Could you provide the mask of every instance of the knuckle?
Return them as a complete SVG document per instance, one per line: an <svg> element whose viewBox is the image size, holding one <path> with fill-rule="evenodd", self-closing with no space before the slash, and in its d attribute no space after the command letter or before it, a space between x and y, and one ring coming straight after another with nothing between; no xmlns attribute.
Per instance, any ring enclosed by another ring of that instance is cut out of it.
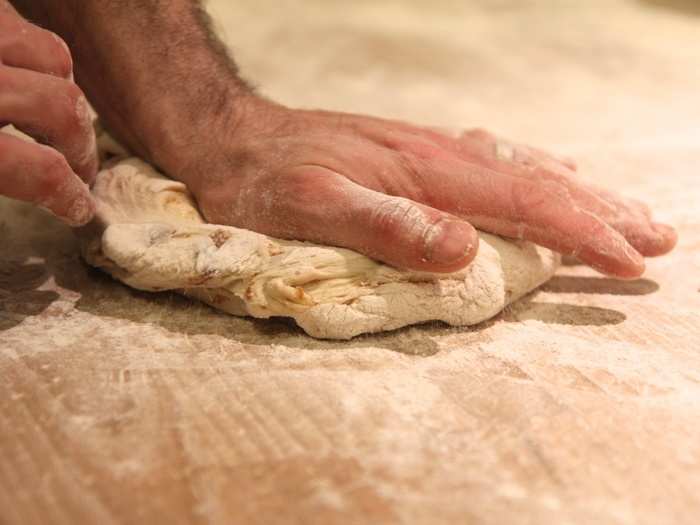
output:
<svg viewBox="0 0 700 525"><path fill-rule="evenodd" d="M403 186L401 194L415 201L426 203L430 203L432 191L430 189L435 183L440 164L438 158L428 158L422 157L412 154L402 153L397 156L396 165L402 180L411 182Z"/></svg>
<svg viewBox="0 0 700 525"><path fill-rule="evenodd" d="M64 96L60 104L61 122L63 128L63 132L72 136L79 135L85 135L90 128L90 116L87 102L80 88L70 82L65 82L63 87L64 91Z"/></svg>
<svg viewBox="0 0 700 525"><path fill-rule="evenodd" d="M39 197L46 198L60 192L70 173L70 169L65 158L59 152L47 147L43 147L43 153L39 167L40 171Z"/></svg>
<svg viewBox="0 0 700 525"><path fill-rule="evenodd" d="M0 57L4 54L32 56L37 58L31 62L36 64L41 63L39 71L66 78L71 76L73 69L73 60L68 46L62 38L54 33L30 23L13 15L12 20L2 20L4 13L0 13ZM28 64L20 63L20 67Z"/></svg>
<svg viewBox="0 0 700 525"><path fill-rule="evenodd" d="M412 154L404 153L399 153L397 159L399 169L413 181L419 180L421 176L426 170L425 162Z"/></svg>
<svg viewBox="0 0 700 525"><path fill-rule="evenodd" d="M80 101L84 98L82 91L77 85L72 82L66 81L61 81L63 93L66 99L73 107L77 106Z"/></svg>
<svg viewBox="0 0 700 525"><path fill-rule="evenodd" d="M512 205L512 211L515 218L522 220L526 218L531 217L539 210L543 209L549 204L549 200L545 192L539 191L535 185L531 184L513 184L511 192L511 197L510 201Z"/></svg>
<svg viewBox="0 0 700 525"><path fill-rule="evenodd" d="M523 157L517 147L508 141L502 140L495 140L494 146L492 154L497 160L509 163L515 163L519 161L523 162Z"/></svg>
<svg viewBox="0 0 700 525"><path fill-rule="evenodd" d="M383 145L388 148L394 150L400 154L407 154L426 159L435 159L443 156L447 153L440 145L433 141L419 136L408 135L392 133L385 136L382 141Z"/></svg>
<svg viewBox="0 0 700 525"><path fill-rule="evenodd" d="M510 198L511 210L514 219L533 225L538 225L542 227L551 227L556 224L560 224L564 220L571 220L575 216L580 216L580 211L566 188L555 182L546 181L535 183L523 181L512 186Z"/></svg>
<svg viewBox="0 0 700 525"><path fill-rule="evenodd" d="M428 161L437 160L446 156L447 156L447 152L442 147L437 144L426 141L414 141L409 144L407 150L409 152L413 155L421 159Z"/></svg>
<svg viewBox="0 0 700 525"><path fill-rule="evenodd" d="M429 226L429 222L423 212L413 203L407 199L401 198L386 198L370 211L369 224L374 234L383 239L391 239L399 237L408 242L421 240L424 232Z"/></svg>

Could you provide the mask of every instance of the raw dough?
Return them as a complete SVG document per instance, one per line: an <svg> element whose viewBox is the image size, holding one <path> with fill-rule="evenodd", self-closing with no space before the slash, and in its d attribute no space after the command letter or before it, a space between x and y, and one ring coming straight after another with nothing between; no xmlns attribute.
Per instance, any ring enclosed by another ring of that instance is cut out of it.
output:
<svg viewBox="0 0 700 525"><path fill-rule="evenodd" d="M383 331L431 320L440 320L454 326L475 324L500 312L505 306L549 279L558 266L559 257L550 251L527 242L509 241L481 232L477 258L465 269L449 275L404 271L382 264L351 250L277 239L242 229L205 223L186 187L157 173L151 166L136 158L119 160L98 174L93 190L97 203L97 219L82 231L82 249L85 260L130 286L143 290L176 290L232 314L267 318L273 316L291 317L310 335L321 338L348 339L363 333Z"/></svg>

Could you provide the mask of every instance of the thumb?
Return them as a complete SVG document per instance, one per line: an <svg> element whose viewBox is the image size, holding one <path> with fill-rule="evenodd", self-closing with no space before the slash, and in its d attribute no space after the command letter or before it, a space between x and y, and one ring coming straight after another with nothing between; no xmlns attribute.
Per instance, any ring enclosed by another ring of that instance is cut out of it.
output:
<svg viewBox="0 0 700 525"><path fill-rule="evenodd" d="M367 254L396 266L420 271L447 272L455 271L467 265L475 257L478 246L478 237L476 231L469 223L452 215L402 197L388 196L356 185L355 191L347 194L353 200L349 204L350 220L343 231L344 240L361 250L366 247Z"/></svg>
<svg viewBox="0 0 700 525"><path fill-rule="evenodd" d="M268 233L348 248L397 267L421 271L452 272L466 266L475 257L478 246L478 237L474 228L468 223L455 216L405 198L390 196L364 187L331 170L317 166L305 166L288 175L295 180L294 187L306 189L295 193L281 208L278 201L277 211L287 216L285 231ZM262 231L259 223L255 229Z"/></svg>

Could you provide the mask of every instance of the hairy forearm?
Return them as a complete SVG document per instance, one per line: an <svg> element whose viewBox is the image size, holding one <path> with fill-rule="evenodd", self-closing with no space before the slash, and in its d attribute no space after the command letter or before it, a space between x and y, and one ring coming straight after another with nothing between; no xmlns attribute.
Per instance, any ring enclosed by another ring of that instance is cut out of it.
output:
<svg viewBox="0 0 700 525"><path fill-rule="evenodd" d="M198 0L61 0L12 0L16 7L31 20L57 33L67 41L73 54L75 78L110 130L133 151L170 171L171 165L177 161L177 151L205 140L204 134L214 121L229 119L223 126L236 126L236 116L252 96L251 90L239 76L235 64L210 28L207 16Z"/></svg>

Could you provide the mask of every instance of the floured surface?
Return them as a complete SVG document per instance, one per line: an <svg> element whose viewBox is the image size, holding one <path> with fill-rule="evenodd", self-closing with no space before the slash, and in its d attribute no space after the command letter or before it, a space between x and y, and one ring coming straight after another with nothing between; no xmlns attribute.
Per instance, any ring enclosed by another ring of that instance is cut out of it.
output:
<svg viewBox="0 0 700 525"><path fill-rule="evenodd" d="M488 2L432 3L429 11L394 3L358 2L352 11L337 2L269 3L212 1L249 76L286 102L355 110L445 124L479 125L578 157L582 171L653 205L663 219L679 227L679 247L668 257L650 261L644 280L615 282L582 267L563 267L545 287L494 320L467 330L428 325L342 342L315 341L283 322L232 318L177 296L133 292L81 264L70 232L28 207L4 203L0 207L0 429L0 519L3 523L160 522L268 523L546 523L695 524L700 513L700 280L700 219L697 165L700 125L699 16L679 10L659 10L649 2L594 2L579 6L543 2L488 8Z"/></svg>
<svg viewBox="0 0 700 525"><path fill-rule="evenodd" d="M87 262L138 290L157 291L173 290L198 299L228 313L262 318L290 317L308 334L318 338L349 339L361 334L381 332L428 321L442 321L453 326L473 325L492 317L508 305L551 278L559 264L559 255L528 242L509 241L481 232L478 255L465 269L449 274L404 271L382 264L354 251L309 243L277 239L239 228L206 223L197 210L195 202L184 184L168 179L138 158L116 159L98 173L92 191L96 204L96 217L92 224L81 231L82 253Z"/></svg>

